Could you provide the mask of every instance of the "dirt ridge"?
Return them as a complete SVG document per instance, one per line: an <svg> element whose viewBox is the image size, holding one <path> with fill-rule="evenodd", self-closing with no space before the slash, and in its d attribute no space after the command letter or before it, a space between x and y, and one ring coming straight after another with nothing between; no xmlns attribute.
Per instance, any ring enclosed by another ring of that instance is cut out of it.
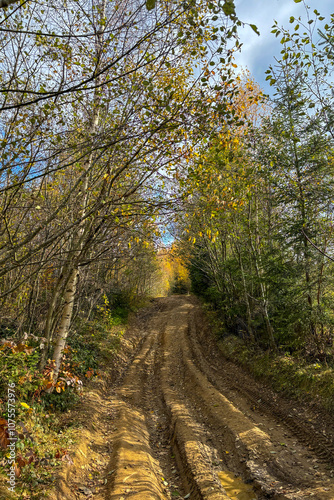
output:
<svg viewBox="0 0 334 500"><path fill-rule="evenodd" d="M271 401L251 377L223 357L210 333L199 302L194 297L174 296L156 300L153 312L141 332L142 339L131 363L114 390L109 393L108 400L112 416L108 438L110 445L109 462L105 473L106 483L93 498L97 500L170 500L177 498L196 500L263 500L271 498L277 500L302 500L307 499L334 500L334 472L329 469L331 450L328 436L318 439L317 434L313 437L309 426L301 418L294 423L289 420L284 408L280 410L278 401ZM309 448L313 442L316 453Z"/></svg>

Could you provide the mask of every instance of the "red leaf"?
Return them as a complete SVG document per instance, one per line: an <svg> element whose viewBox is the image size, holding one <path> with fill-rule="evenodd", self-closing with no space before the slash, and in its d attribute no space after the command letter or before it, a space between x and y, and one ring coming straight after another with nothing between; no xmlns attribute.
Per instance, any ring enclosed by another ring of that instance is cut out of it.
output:
<svg viewBox="0 0 334 500"><path fill-rule="evenodd" d="M21 473L21 472L20 468L16 465L16 462L14 466L15 468L15 473L16 477L19 477Z"/></svg>
<svg viewBox="0 0 334 500"><path fill-rule="evenodd" d="M10 444L9 438L8 431L6 428L2 427L0 427L0 444L1 448L6 449L7 449L7 445Z"/></svg>
<svg viewBox="0 0 334 500"><path fill-rule="evenodd" d="M46 388L47 389L51 388L53 385L53 381L52 383L51 381L47 383Z"/></svg>
<svg viewBox="0 0 334 500"><path fill-rule="evenodd" d="M18 465L20 468L24 467L27 463L27 461L20 455L17 456L17 461Z"/></svg>
<svg viewBox="0 0 334 500"><path fill-rule="evenodd" d="M26 345L22 343L19 344L12 348L12 352L15 353L19 353L24 351L26 347Z"/></svg>

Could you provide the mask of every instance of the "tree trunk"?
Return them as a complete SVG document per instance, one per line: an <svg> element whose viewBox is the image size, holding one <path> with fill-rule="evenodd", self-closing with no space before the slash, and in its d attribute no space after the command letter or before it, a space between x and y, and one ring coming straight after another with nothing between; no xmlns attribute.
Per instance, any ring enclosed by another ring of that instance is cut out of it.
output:
<svg viewBox="0 0 334 500"><path fill-rule="evenodd" d="M67 272L64 268L61 273L53 290L52 296L51 300L49 304L44 332L45 342L44 349L43 347L41 358L39 362L39 369L42 370L44 369L46 363L46 359L49 349L54 326L54 314L56 307L57 302L60 297L60 290Z"/></svg>
<svg viewBox="0 0 334 500"><path fill-rule="evenodd" d="M242 277L244 295L245 305L246 303L247 321L249 334L251 341L255 342L255 338L254 333L252 327L252 321L251 310L248 297L246 281L244 271L241 255L239 248L236 245L236 249L238 254L240 268Z"/></svg>
<svg viewBox="0 0 334 500"><path fill-rule="evenodd" d="M266 295L266 288L262 280L262 265L260 252L258 248L255 248L253 241L250 224L251 220L251 200L249 206L249 215L248 219L249 233L249 238L250 246L252 251L256 274L258 278L260 283L261 297L262 301L263 317L266 325L266 329L270 346L272 349L277 350L273 329L270 320L268 312L268 301ZM257 209L257 202L255 206ZM257 238L255 240L257 243Z"/></svg>
<svg viewBox="0 0 334 500"><path fill-rule="evenodd" d="M75 234L74 234L72 246L73 250L72 259L69 266L69 277L64 298L64 306L58 330L52 359L55 359L55 367L53 373L53 382L57 381L63 352L69 332L71 322L79 272L79 268L80 258L84 252L84 238L87 226L90 222L86 220L86 216L89 197L89 175L93 162L93 151L91 151L87 161L84 166L86 173L81 191L82 195L81 221ZM99 108L100 100L100 90L97 84L93 100L93 110L89 130L89 134L92 138L97 130L100 114ZM97 34L96 45L96 54L98 60L102 52L104 26L103 21L105 18L106 0L103 0L101 7L101 31ZM96 79L96 84L100 82L100 77Z"/></svg>
<svg viewBox="0 0 334 500"><path fill-rule="evenodd" d="M55 362L55 367L53 373L53 378L54 382L58 378L63 351L65 347L70 325L72 317L74 303L78 277L78 269L76 266L72 271L67 284L64 300L64 306L61 321L59 327L53 355L53 358Z"/></svg>

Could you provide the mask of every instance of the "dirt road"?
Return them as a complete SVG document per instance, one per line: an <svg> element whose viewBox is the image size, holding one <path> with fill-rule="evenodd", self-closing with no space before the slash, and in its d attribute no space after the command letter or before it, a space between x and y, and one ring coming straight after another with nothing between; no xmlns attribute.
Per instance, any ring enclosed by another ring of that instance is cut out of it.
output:
<svg viewBox="0 0 334 500"><path fill-rule="evenodd" d="M226 361L207 331L199 303L193 297L176 296L159 300L155 312L150 319L138 351L120 384L113 393L109 405L113 420L112 434L108 438L110 445L108 479L97 497L109 500L161 500L177 498L214 500L235 499L241 500L264 499L334 499L333 437L330 428L320 427L298 408L286 406L266 389L262 390L249 376L233 364Z"/></svg>

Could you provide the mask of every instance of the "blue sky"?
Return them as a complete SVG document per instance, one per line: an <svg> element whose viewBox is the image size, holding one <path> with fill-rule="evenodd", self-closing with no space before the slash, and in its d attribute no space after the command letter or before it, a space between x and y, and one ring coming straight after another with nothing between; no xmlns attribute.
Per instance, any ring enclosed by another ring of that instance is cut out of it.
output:
<svg viewBox="0 0 334 500"><path fill-rule="evenodd" d="M305 19L305 10L303 2L297 4L292 0L235 0L236 10L238 17L244 22L256 24L260 32L260 36L256 35L248 25L239 29L240 40L243 44L242 50L241 54L236 54L235 61L239 66L247 67L256 81L260 84L264 91L268 93L272 91L272 89L265 80L265 72L268 68L270 64L275 65L274 56L279 57L282 47L280 43L280 37L275 38L275 35L270 33L275 18L279 25L288 28L294 26L288 23L291 16L297 18L300 16ZM334 5L333 0L310 0L305 3L311 7L311 14L315 8L326 18L325 21L329 22L330 18L330 14L334 12Z"/></svg>

